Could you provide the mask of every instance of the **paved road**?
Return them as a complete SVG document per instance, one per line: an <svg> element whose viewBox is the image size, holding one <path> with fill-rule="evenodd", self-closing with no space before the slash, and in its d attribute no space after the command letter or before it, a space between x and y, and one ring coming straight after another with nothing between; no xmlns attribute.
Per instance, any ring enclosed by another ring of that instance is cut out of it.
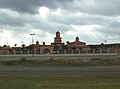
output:
<svg viewBox="0 0 120 89"><path fill-rule="evenodd" d="M15 73L30 74L78 74L84 72L120 72L120 66L116 66L112 67L114 66L104 67L100 66L102 67L72 67L58 68L8 68L10 69L4 68L0 68L0 73Z"/></svg>

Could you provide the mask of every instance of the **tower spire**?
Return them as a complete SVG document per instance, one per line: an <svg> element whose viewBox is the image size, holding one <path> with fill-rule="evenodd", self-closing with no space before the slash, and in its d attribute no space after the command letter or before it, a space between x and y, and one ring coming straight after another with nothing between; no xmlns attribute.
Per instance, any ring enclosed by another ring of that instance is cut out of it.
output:
<svg viewBox="0 0 120 89"><path fill-rule="evenodd" d="M60 32L58 30L56 33L56 37L54 38L54 42L57 43L61 43L62 41L60 36Z"/></svg>

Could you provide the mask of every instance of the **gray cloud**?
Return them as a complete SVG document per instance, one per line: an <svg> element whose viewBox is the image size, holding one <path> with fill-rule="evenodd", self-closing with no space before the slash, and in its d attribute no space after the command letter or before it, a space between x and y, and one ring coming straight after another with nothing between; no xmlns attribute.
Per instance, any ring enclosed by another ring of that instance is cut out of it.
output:
<svg viewBox="0 0 120 89"><path fill-rule="evenodd" d="M10 9L23 13L29 13L33 14L38 13L38 8L41 6L45 6L51 9L56 9L61 8L65 10L72 11L73 13L77 11L84 13L92 14L103 15L112 16L112 15L116 16L120 15L120 9L119 9L120 7L119 2L120 4L120 0L0 0L0 8L5 8ZM111 12L112 10L112 14Z"/></svg>
<svg viewBox="0 0 120 89"><path fill-rule="evenodd" d="M120 34L120 7L119 2L120 4L120 0L0 0L0 34L2 34L2 32L7 31L11 32L11 37L20 40L18 39L23 40L23 39L27 41L30 40L29 37L25 36L26 37L22 36L25 34L36 33L36 39L41 39L39 40L47 41L51 43L52 41L48 39L49 37L47 36L54 36L56 31L61 31L62 35L64 41L68 40L72 41L77 36L79 36L81 40L85 41L89 43L102 42L106 39L112 40L110 41L113 42L119 42ZM46 6L49 10L46 18L43 18L39 15L38 10L40 6ZM88 25L92 26L97 25L101 27L94 27L91 29ZM57 14L54 13L59 9L63 10ZM75 33L68 34L70 31ZM80 15L75 15L80 12ZM81 27L87 27L87 28L82 29L84 28ZM4 39L4 36L0 38ZM55 37L51 38L54 39L54 38Z"/></svg>
<svg viewBox="0 0 120 89"><path fill-rule="evenodd" d="M47 6L47 7L52 9L59 8L60 5L61 7L63 2L64 3L71 2L73 0L0 0L0 8L12 9L13 10L24 13L29 13L34 14L38 12L38 8L41 6Z"/></svg>
<svg viewBox="0 0 120 89"><path fill-rule="evenodd" d="M120 15L120 9L119 9L120 7L119 2L120 4L120 0L0 0L0 8L6 8L18 11L18 12L31 13L35 13L39 12L37 11L40 6L45 6L51 9L63 8L64 9L71 11L79 11L84 13L95 14L108 15L112 16L110 15ZM112 10L112 14L111 12Z"/></svg>
<svg viewBox="0 0 120 89"><path fill-rule="evenodd" d="M112 15L116 16L120 15L120 8L119 10L120 7L119 2L120 4L120 0L74 0L74 2L72 3L65 3L67 4L62 7L65 9L67 9L74 12L77 11L79 11L83 13L94 14L101 15L114 16ZM111 12L112 10L112 14Z"/></svg>
<svg viewBox="0 0 120 89"><path fill-rule="evenodd" d="M0 0L0 8L2 8L10 9L20 12L25 12L32 13L36 13L37 12L37 8L38 8L41 0L40 1L38 0Z"/></svg>

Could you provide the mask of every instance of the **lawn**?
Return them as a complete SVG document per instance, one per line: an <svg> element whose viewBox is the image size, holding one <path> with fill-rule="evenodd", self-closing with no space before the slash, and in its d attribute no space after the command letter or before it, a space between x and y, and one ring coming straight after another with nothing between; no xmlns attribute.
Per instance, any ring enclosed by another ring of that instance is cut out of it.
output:
<svg viewBox="0 0 120 89"><path fill-rule="evenodd" d="M11 74L0 73L0 89L120 89L120 73L88 73L72 74L49 74L51 75L47 74L15 74L11 73Z"/></svg>

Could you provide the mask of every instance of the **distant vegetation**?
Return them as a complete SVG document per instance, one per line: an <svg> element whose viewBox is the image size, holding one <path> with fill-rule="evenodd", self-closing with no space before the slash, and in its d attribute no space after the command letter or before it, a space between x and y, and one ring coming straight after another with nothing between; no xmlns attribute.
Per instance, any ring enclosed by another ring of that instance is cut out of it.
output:
<svg viewBox="0 0 120 89"><path fill-rule="evenodd" d="M84 59L80 58L82 59L63 59L65 58L58 59L50 58L41 60L39 59L35 59L31 57L32 58L22 57L20 58L18 59L20 60L1 60L0 62L0 66L16 66L21 67L19 66L26 67L72 67L87 66L120 66L120 58L112 59L104 59L98 58Z"/></svg>

